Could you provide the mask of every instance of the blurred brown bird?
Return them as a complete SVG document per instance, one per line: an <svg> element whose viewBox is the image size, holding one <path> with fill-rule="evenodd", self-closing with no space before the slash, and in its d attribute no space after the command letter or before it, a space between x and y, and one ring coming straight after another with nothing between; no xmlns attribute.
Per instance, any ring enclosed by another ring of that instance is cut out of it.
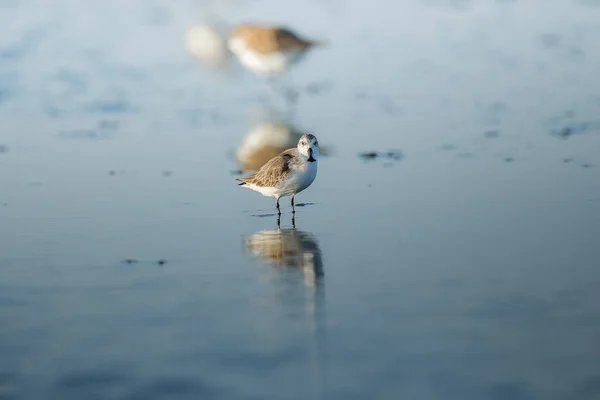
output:
<svg viewBox="0 0 600 400"><path fill-rule="evenodd" d="M239 60L243 66L256 73L263 76L271 76L282 72L292 65L301 60L308 50L320 44L318 41L304 39L298 36L293 32L283 27L248 24L241 24L233 29L228 41L228 46L230 50Z"/></svg>

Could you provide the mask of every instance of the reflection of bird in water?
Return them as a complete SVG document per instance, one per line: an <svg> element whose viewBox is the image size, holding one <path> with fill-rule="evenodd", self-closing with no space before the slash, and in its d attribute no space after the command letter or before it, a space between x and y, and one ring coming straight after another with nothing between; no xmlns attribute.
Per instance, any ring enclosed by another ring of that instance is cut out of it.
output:
<svg viewBox="0 0 600 400"><path fill-rule="evenodd" d="M324 284L323 280L324 272L322 254L316 235L296 229L293 221L293 228L261 231L247 236L245 240L245 247L253 255L258 257L265 263L284 270L301 269L304 275L304 284L306 288L306 301L305 305L307 334L305 337L307 341L307 354L311 361L316 393L309 398L323 398L322 394L325 390L327 378L325 372L327 371L325 346L326 336L326 324ZM280 298L277 303L295 309L297 303L287 303L285 298Z"/></svg>
<svg viewBox="0 0 600 400"><path fill-rule="evenodd" d="M246 247L253 255L261 258L263 262L279 267L298 268L304 272L305 282L309 287L313 287L320 279L324 275L321 251L315 236L310 233L298 230L295 227L291 229L286 229L268 230L255 233L246 237L245 243Z"/></svg>
<svg viewBox="0 0 600 400"><path fill-rule="evenodd" d="M264 76L271 76L281 73L302 59L308 50L319 44L314 40L303 39L287 28L275 26L248 24L240 24L234 28L228 40L228 47L236 56L242 65L257 74Z"/></svg>

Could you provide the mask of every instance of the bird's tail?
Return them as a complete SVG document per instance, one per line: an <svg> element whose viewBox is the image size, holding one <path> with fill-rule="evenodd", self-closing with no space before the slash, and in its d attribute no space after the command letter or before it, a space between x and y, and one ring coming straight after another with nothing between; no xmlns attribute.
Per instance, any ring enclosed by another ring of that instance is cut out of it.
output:
<svg viewBox="0 0 600 400"><path fill-rule="evenodd" d="M306 41L307 47L326 47L328 46L328 42L323 40L308 40Z"/></svg>

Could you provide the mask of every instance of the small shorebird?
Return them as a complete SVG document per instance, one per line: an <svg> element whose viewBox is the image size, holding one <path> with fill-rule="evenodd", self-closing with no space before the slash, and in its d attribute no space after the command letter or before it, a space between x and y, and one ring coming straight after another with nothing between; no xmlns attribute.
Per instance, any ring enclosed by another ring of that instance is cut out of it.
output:
<svg viewBox="0 0 600 400"><path fill-rule="evenodd" d="M228 40L228 46L231 51L239 60L243 66L260 75L269 76L279 74L301 59L307 51L319 43L314 40L309 40L301 38L291 31L283 27L249 24L241 24L234 28Z"/></svg>
<svg viewBox="0 0 600 400"><path fill-rule="evenodd" d="M317 174L317 167L319 155L319 145L316 137L311 134L304 134L300 139L296 148L286 150L263 165L256 173L246 177L235 179L242 182L238 185L251 189L260 193L265 196L276 198L276 206L279 214L281 214L279 203L280 198L286 196L291 196L291 204L293 212L295 213L294 202L294 198L296 194L304 190L312 184Z"/></svg>

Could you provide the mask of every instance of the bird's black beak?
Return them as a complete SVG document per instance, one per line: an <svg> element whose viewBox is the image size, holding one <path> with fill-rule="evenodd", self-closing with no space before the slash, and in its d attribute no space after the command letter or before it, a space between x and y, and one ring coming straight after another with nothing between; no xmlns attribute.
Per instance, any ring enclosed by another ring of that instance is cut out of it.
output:
<svg viewBox="0 0 600 400"><path fill-rule="evenodd" d="M313 162L316 161L313 157L313 151L310 147L308 150L308 156L309 154L308 160L309 162Z"/></svg>

